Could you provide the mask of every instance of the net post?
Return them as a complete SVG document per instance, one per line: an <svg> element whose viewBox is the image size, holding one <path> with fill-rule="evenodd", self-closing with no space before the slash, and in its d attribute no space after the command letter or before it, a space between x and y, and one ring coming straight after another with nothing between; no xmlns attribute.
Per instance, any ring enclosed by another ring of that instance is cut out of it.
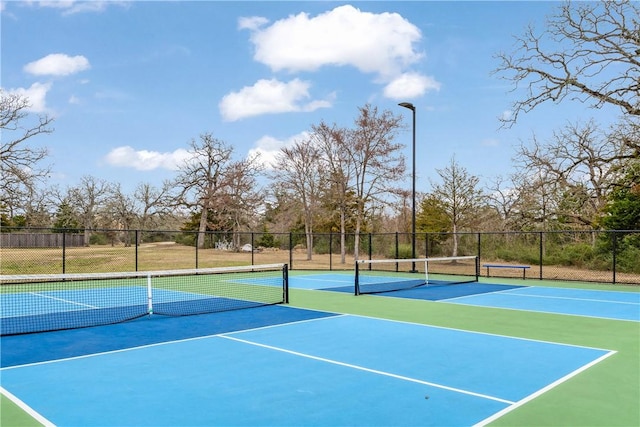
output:
<svg viewBox="0 0 640 427"><path fill-rule="evenodd" d="M288 264L283 264L282 272L283 278L283 297L284 303L289 303L289 283L288 268Z"/></svg>
<svg viewBox="0 0 640 427"><path fill-rule="evenodd" d="M148 274L147 275L147 288L148 308L148 314L151 315L153 314L153 307L152 288L151 277L151 273L150 273Z"/></svg>
<svg viewBox="0 0 640 427"><path fill-rule="evenodd" d="M359 284L359 265L357 260L355 261L355 265L354 272L355 270L354 285L354 293L357 297L360 293Z"/></svg>
<svg viewBox="0 0 640 427"><path fill-rule="evenodd" d="M428 260L425 259L425 263L424 261L425 267L425 284L427 285L429 284L428 267ZM413 270L415 270L415 267L413 267Z"/></svg>

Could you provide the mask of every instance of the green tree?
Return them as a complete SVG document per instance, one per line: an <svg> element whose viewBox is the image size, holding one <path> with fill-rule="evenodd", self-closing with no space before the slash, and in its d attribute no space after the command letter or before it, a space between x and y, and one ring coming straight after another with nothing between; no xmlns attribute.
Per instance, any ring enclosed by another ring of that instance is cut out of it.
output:
<svg viewBox="0 0 640 427"><path fill-rule="evenodd" d="M604 210L604 215L601 220L603 228L611 230L640 230L640 160L629 164L623 180L611 194L609 202Z"/></svg>
<svg viewBox="0 0 640 427"><path fill-rule="evenodd" d="M443 209L447 216L453 233L453 243L452 256L458 256L458 237L457 233L473 223L475 216L478 212L482 191L478 189L479 178L470 174L465 168L461 166L455 161L455 157L452 157L449 166L443 169L436 169L442 181L441 183L432 183L433 190L431 196L439 200Z"/></svg>
<svg viewBox="0 0 640 427"><path fill-rule="evenodd" d="M429 233L428 242L427 254L431 254L435 252L435 248L442 244L447 239L447 235L452 231L452 225L443 202L432 194L428 194L421 202L416 217L416 231L419 233Z"/></svg>
<svg viewBox="0 0 640 427"><path fill-rule="evenodd" d="M74 229L79 229L82 227L77 214L73 209L69 201L65 199L61 202L56 211L55 218L53 225L53 232L61 232L67 230Z"/></svg>
<svg viewBox="0 0 640 427"><path fill-rule="evenodd" d="M419 210L416 216L416 228L418 232L437 233L444 233L451 232L452 228L451 220L447 214L444 204L441 200L431 194L426 196L422 202L421 202Z"/></svg>

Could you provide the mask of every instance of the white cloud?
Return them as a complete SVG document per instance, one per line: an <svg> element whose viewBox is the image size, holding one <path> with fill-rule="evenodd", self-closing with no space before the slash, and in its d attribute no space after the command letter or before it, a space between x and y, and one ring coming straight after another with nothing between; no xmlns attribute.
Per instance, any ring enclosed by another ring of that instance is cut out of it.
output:
<svg viewBox="0 0 640 427"><path fill-rule="evenodd" d="M37 75L43 75L64 76L77 73L89 69L90 65L88 59L80 55L71 57L71 56L65 54L58 53L48 55L36 61L29 63L24 66L24 71L30 74Z"/></svg>
<svg viewBox="0 0 640 427"><path fill-rule="evenodd" d="M184 149L178 149L172 152L160 153L162 152L143 150L136 150L129 146L122 146L114 149L105 156L105 161L112 166L119 167L133 168L138 170L145 171L161 168L171 170L175 170L185 161L191 157L190 153Z"/></svg>
<svg viewBox="0 0 640 427"><path fill-rule="evenodd" d="M76 1L74 0L64 0L42 1L37 2L28 0L26 3L32 4L36 4L41 7L55 8L60 9L67 9L72 7Z"/></svg>
<svg viewBox="0 0 640 427"><path fill-rule="evenodd" d="M39 83L37 82L32 84L29 88L24 88L10 89L8 92L19 95L28 99L30 106L28 110L35 113L40 113L47 112L46 101L46 96L52 85L51 83Z"/></svg>
<svg viewBox="0 0 640 427"><path fill-rule="evenodd" d="M254 59L269 66L273 71L286 70L293 72L300 71L313 71L327 65L340 66L352 66L363 72L374 73L382 77L396 75L409 65L418 62L423 55L415 50L413 45L421 39L421 30L397 13L376 13L363 12L350 5L345 5L311 18L306 12L280 20L267 27L262 27L266 22L255 17L247 18L240 22L241 27L252 30L251 40L255 46Z"/></svg>
<svg viewBox="0 0 640 427"><path fill-rule="evenodd" d="M409 72L400 75L391 81L384 89L384 94L387 98L396 99L408 99L418 97L423 95L430 90L440 90L441 84L431 77L422 75L418 73Z"/></svg>
<svg viewBox="0 0 640 427"><path fill-rule="evenodd" d="M283 140L281 140L271 136L264 136L255 143L253 148L250 149L248 154L249 156L258 155L261 163L267 168L272 169L276 156L280 151L283 148L292 146L296 141L301 141L306 140L310 137L308 132L302 132Z"/></svg>
<svg viewBox="0 0 640 427"><path fill-rule="evenodd" d="M325 100L315 100L308 102L303 102L310 98L309 91L310 83L299 79L295 79L288 82L281 82L276 79L261 79L252 86L243 87L239 92L232 92L223 97L219 104L219 108L224 120L233 121L248 117L264 114L303 111L313 111L319 108L326 108L331 106L331 99Z"/></svg>
<svg viewBox="0 0 640 427"><path fill-rule="evenodd" d="M53 8L63 10L62 15L70 15L78 13L91 12L101 12L105 10L110 6L115 5L124 7L128 7L130 1L112 0L103 0L82 1L72 0L50 0L48 1L40 1L36 2L32 1L28 1L27 3L36 4L41 7Z"/></svg>
<svg viewBox="0 0 640 427"><path fill-rule="evenodd" d="M241 17L238 21L238 28L241 29L257 30L260 27L267 24L270 21L266 18L262 17Z"/></svg>

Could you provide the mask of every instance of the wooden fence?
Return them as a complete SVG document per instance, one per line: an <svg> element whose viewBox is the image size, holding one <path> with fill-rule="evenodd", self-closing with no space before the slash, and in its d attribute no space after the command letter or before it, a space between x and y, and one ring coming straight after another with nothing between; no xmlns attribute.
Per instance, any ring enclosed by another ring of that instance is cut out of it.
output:
<svg viewBox="0 0 640 427"><path fill-rule="evenodd" d="M0 233L0 247L11 248L36 248L59 247L65 246L68 247L80 247L85 246L85 241L84 234L54 233Z"/></svg>

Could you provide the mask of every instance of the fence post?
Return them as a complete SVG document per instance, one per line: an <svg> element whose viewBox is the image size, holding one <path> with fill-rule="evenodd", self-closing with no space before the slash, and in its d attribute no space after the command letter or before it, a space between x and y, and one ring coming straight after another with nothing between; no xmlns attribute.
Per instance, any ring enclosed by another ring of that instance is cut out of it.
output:
<svg viewBox="0 0 640 427"><path fill-rule="evenodd" d="M539 232L539 280L543 280L543 244L544 232Z"/></svg>
<svg viewBox="0 0 640 427"><path fill-rule="evenodd" d="M330 230L329 237L329 270L332 271L332 238L333 234Z"/></svg>
<svg viewBox="0 0 640 427"><path fill-rule="evenodd" d="M289 232L289 269L292 270L293 270L293 243L292 234L293 233Z"/></svg>
<svg viewBox="0 0 640 427"><path fill-rule="evenodd" d="M399 234L396 230L395 235L395 259L398 259L399 257Z"/></svg>
<svg viewBox="0 0 640 427"><path fill-rule="evenodd" d="M66 230L61 233L63 234L62 239L62 273L65 274L66 272Z"/></svg>
<svg viewBox="0 0 640 427"><path fill-rule="evenodd" d="M199 254L198 247L199 239L200 231L196 232L195 245L195 267L196 269L198 268L199 258L198 260Z"/></svg>
<svg viewBox="0 0 640 427"><path fill-rule="evenodd" d="M251 232L251 240L250 238L251 244L251 265L254 265L254 250L255 252L254 243L254 232Z"/></svg>
<svg viewBox="0 0 640 427"><path fill-rule="evenodd" d="M615 231L612 231L612 251L613 249L612 259L613 267L612 265L613 271L613 284L616 284L616 277L617 255L617 235Z"/></svg>
<svg viewBox="0 0 640 427"><path fill-rule="evenodd" d="M372 258L372 233L369 233L368 236L368 252L369 260L373 259Z"/></svg>
<svg viewBox="0 0 640 427"><path fill-rule="evenodd" d="M135 247L135 271L138 271L139 267L138 266L138 262L139 256L138 252L139 244L139 230L135 230L135 243L134 241Z"/></svg>

